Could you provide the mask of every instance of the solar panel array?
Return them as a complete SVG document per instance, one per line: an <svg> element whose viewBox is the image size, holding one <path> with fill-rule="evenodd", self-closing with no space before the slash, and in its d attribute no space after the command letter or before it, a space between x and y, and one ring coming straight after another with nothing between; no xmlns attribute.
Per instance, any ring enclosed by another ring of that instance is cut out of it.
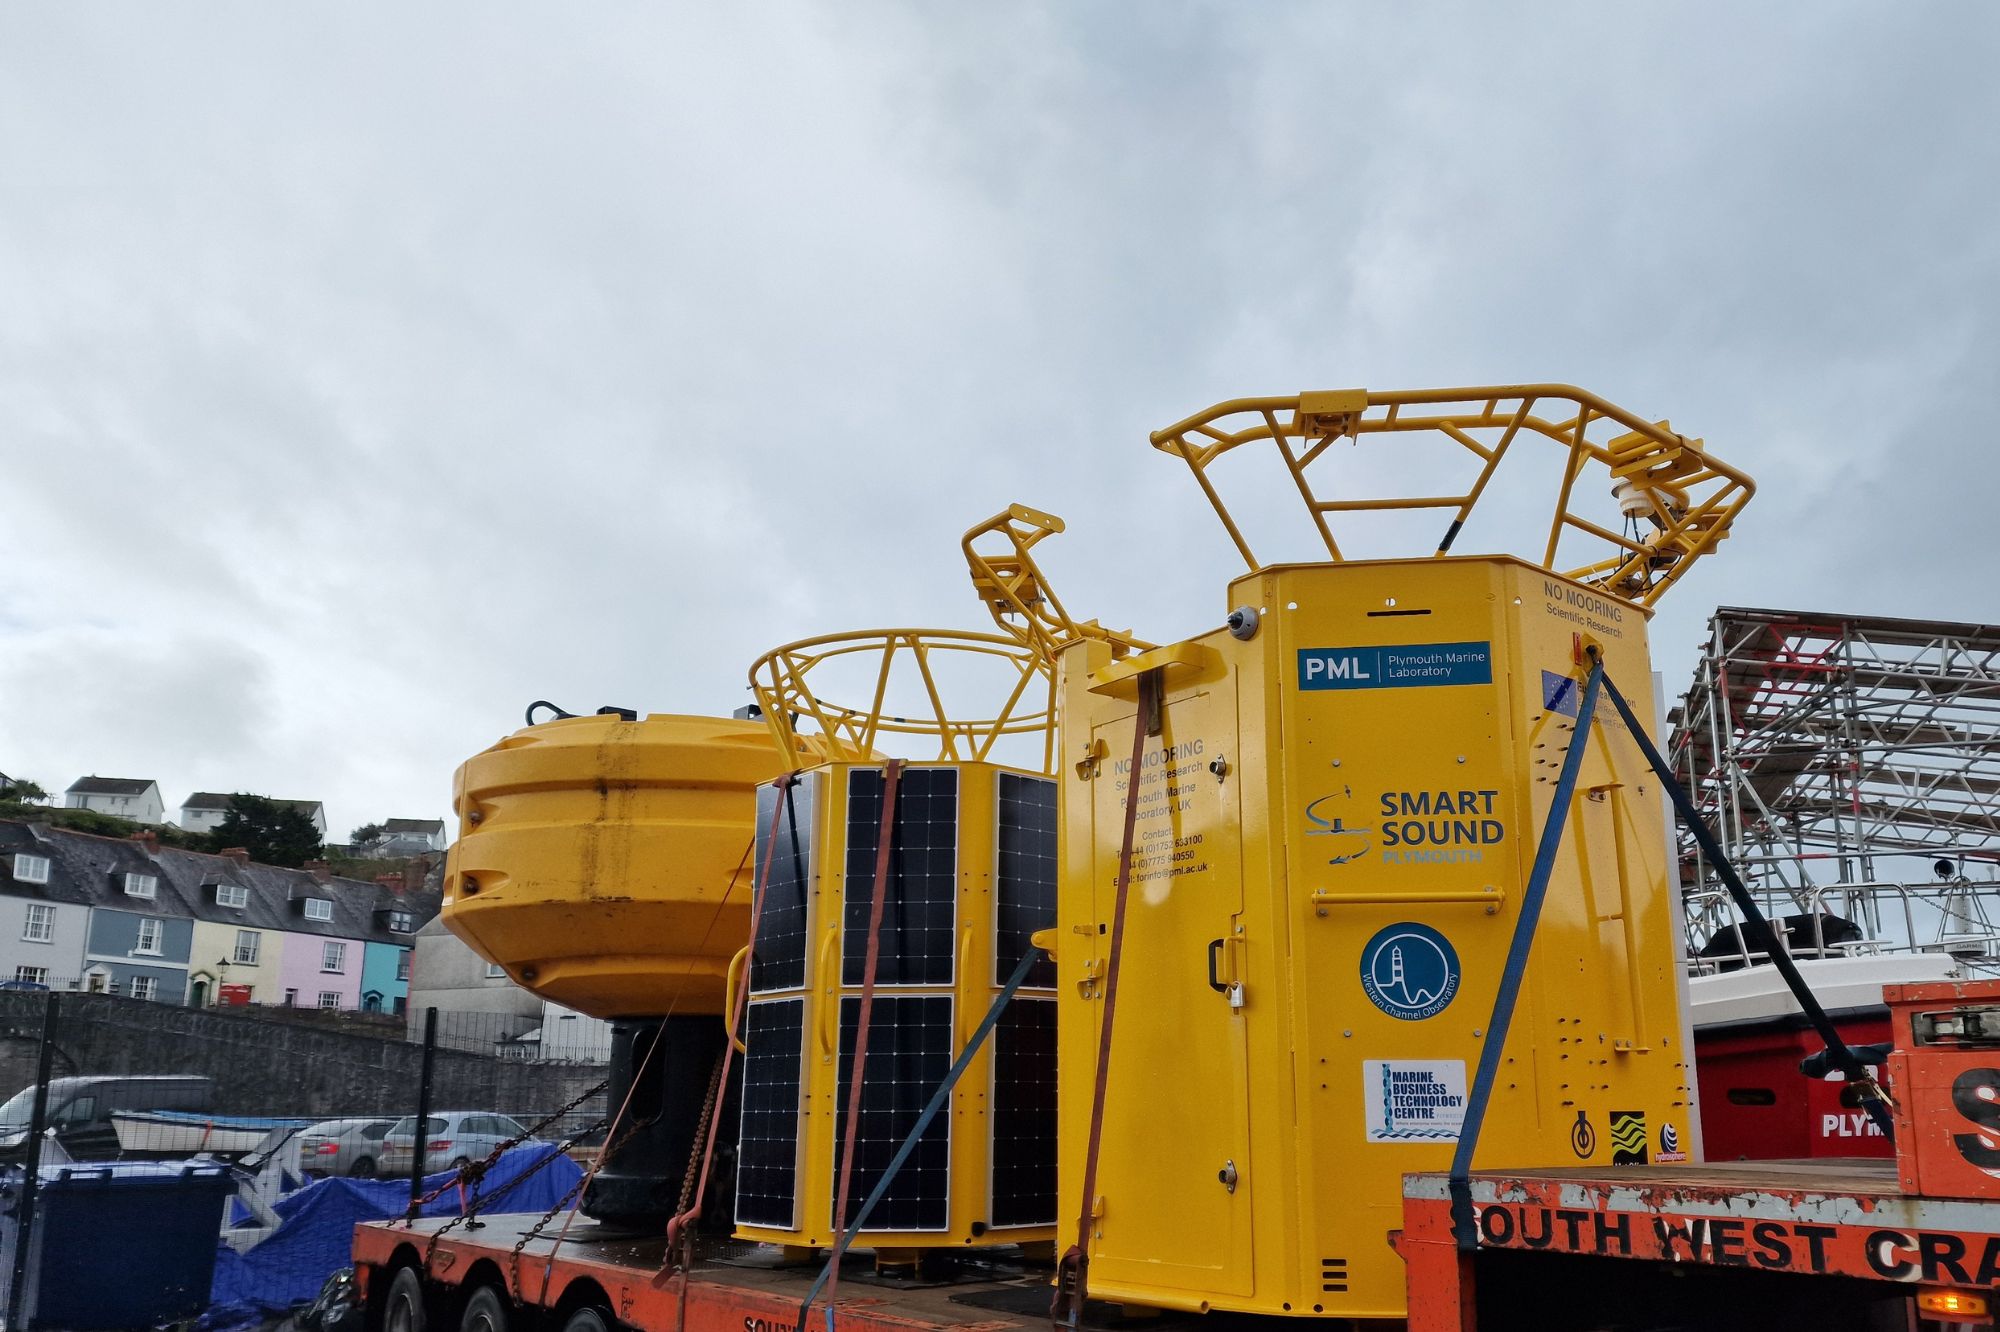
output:
<svg viewBox="0 0 2000 1332"><path fill-rule="evenodd" d="M1054 779L1002 772L997 776L998 840L996 899L995 984L1003 984L1030 947L1032 934L1055 924L1057 857L1057 788ZM1046 989L1055 986L1054 962L1044 955L1031 969L1024 987Z"/></svg>
<svg viewBox="0 0 2000 1332"><path fill-rule="evenodd" d="M847 1214L834 1222L837 1228L851 1221L909 1132L951 1065L954 1053L953 999L946 995L876 994L873 1003ZM867 1222L867 1231L935 1231L948 1229L950 1217L950 1115L948 1109L933 1120ZM859 1025L859 996L841 996L835 1143L845 1141L854 1039ZM831 1161L833 1195L838 1193L839 1150Z"/></svg>
<svg viewBox="0 0 2000 1332"><path fill-rule="evenodd" d="M829 1192L838 1190L839 1144L844 1139L884 787L883 768L848 769L839 995L804 991L812 952L814 812L826 799L813 774L790 790L768 785L758 790L757 871L764 875L747 1018L735 1210L738 1224L781 1231L798 1230L802 1163L804 1050L809 1004L838 1001L834 1144ZM855 1146L847 1219L855 1215L957 1055L954 986L971 985L966 1002L983 1005L981 979L957 976L961 785L954 767L910 767L901 771L893 816L877 980ZM996 1229L1047 1226L1055 1221L1055 1017L1053 965L1043 958L991 1036L989 1226ZM993 986L1001 985L1031 947L1031 935L1055 923L1057 784L1047 777L998 772L991 814L996 837ZM952 1118L948 1111L931 1124L869 1220L868 1232L951 1232Z"/></svg>
<svg viewBox="0 0 2000 1332"><path fill-rule="evenodd" d="M750 969L750 993L761 994L803 988L806 978L812 884L813 812L818 792L818 776L809 773L792 785L765 784L757 789L755 872L763 886ZM785 809L777 813L781 799ZM774 812L778 820L773 834Z"/></svg>
<svg viewBox="0 0 2000 1332"><path fill-rule="evenodd" d="M800 997L752 1002L747 1007L744 1036L743 1080L735 1188L737 1223L787 1229L797 1226L797 1192L805 999Z"/></svg>
<svg viewBox="0 0 2000 1332"><path fill-rule="evenodd" d="M994 1228L1049 1225L1056 1221L1056 1004L1053 999L1017 995L1000 1019L990 1039L993 1043L991 1205L989 1223Z"/></svg>
<svg viewBox="0 0 2000 1332"><path fill-rule="evenodd" d="M910 767L900 774L893 816L889 872L876 981L878 986L948 986L954 983L958 881L959 774L955 768ZM842 984L857 987L863 983L877 847L881 828L884 772L874 768L853 768L849 775Z"/></svg>

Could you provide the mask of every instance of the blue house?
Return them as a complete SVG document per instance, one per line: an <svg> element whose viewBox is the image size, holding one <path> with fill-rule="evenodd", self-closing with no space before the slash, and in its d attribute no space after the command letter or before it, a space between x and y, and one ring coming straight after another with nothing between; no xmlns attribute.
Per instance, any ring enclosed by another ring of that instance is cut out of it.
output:
<svg viewBox="0 0 2000 1332"><path fill-rule="evenodd" d="M188 916L171 916L99 906L90 911L83 970L83 989L175 1003L185 1003L193 922Z"/></svg>
<svg viewBox="0 0 2000 1332"><path fill-rule="evenodd" d="M361 982L360 1009L367 1011L401 1014L406 1010L412 951L411 945L381 942L372 939L364 942Z"/></svg>

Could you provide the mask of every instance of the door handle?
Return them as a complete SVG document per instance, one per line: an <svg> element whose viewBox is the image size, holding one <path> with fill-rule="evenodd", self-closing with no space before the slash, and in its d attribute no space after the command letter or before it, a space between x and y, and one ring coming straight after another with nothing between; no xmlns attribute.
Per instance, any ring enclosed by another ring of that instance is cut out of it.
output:
<svg viewBox="0 0 2000 1332"><path fill-rule="evenodd" d="M1219 959L1227 941L1222 938L1217 938L1208 943L1207 956L1207 977L1210 988L1220 993L1229 993L1230 985L1220 979L1219 968Z"/></svg>

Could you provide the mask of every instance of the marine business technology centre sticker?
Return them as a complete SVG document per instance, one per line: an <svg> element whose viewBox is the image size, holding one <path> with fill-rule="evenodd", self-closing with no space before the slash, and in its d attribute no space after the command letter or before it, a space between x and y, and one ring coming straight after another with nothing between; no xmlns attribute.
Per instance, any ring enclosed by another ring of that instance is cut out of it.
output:
<svg viewBox="0 0 2000 1332"><path fill-rule="evenodd" d="M1457 1141L1461 1133L1467 1097L1464 1060L1363 1060L1366 1140L1371 1143L1408 1141L1421 1142Z"/></svg>
<svg viewBox="0 0 2000 1332"><path fill-rule="evenodd" d="M1365 994L1381 1011L1401 1020L1422 1020L1436 1015L1450 1004L1459 986L1460 966L1454 947L1438 930L1412 921L1386 926L1369 940L1361 956L1360 979Z"/></svg>

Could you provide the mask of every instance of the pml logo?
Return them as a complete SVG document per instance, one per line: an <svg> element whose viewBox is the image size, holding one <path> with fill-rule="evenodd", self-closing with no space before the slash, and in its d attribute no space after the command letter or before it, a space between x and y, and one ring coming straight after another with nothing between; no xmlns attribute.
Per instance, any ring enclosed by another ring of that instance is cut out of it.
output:
<svg viewBox="0 0 2000 1332"><path fill-rule="evenodd" d="M1460 963L1454 948L1440 932L1422 924L1407 922L1385 927L1371 938L1363 950L1360 969L1363 992L1378 1008L1394 1018L1412 1021L1430 1018L1448 1007L1460 985Z"/></svg>

